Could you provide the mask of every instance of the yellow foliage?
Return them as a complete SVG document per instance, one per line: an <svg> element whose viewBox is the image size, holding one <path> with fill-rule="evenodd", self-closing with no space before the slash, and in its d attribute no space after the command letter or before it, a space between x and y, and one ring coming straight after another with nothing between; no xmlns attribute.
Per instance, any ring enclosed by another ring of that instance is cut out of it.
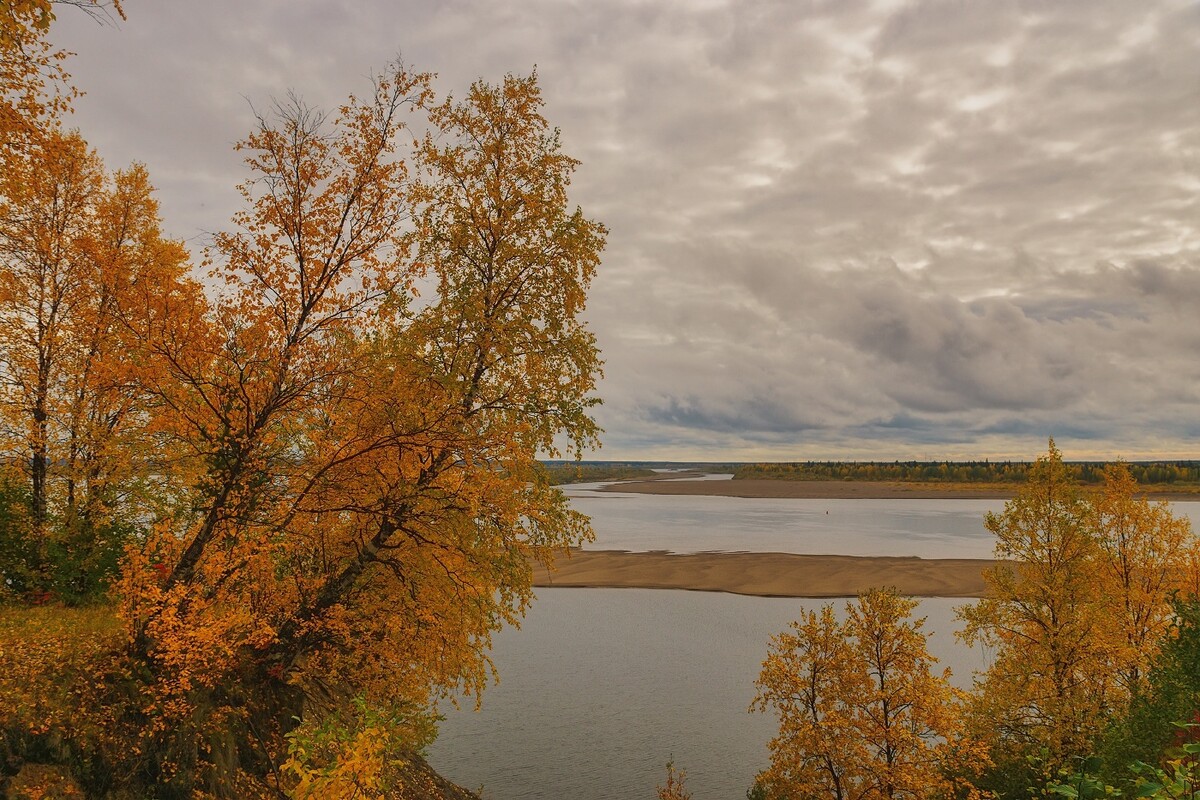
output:
<svg viewBox="0 0 1200 800"><path fill-rule="evenodd" d="M36 764L25 764L9 782L5 797L9 800L86 800L86 795L62 768Z"/></svg>
<svg viewBox="0 0 1200 800"><path fill-rule="evenodd" d="M1171 595L1196 585L1193 559L1198 545L1187 520L1174 518L1165 503L1152 504L1135 496L1137 487L1123 463L1109 466L1102 490L1094 497L1084 496L1074 484L1052 439L1047 453L1032 469L1029 481L999 515L989 514L985 524L997 537L995 553L1000 563L985 573L989 594L977 604L958 610L966 625L962 635L968 643L984 643L995 648L995 655L975 694L975 728L999 752L1018 759L1040 753L1051 770L1088 753L1094 738L1114 712L1122 710L1143 679L1147 667L1171 625Z"/></svg>
<svg viewBox="0 0 1200 800"><path fill-rule="evenodd" d="M166 294L191 286L183 276L187 261L181 244L162 239L151 185L140 165L109 176L100 160L77 133L64 133L52 126L27 140L25 148L6 151L0 183L0 361L5 378L0 394L0 416L8 433L5 449L19 455L30 497L31 555L21 589L26 595L96 596L108 560L114 562L121 545L113 525L143 517L149 505L142 485L152 470L154 451L146 428L148 395L137 389L128 356L137 338L127 322L152 316L142 305L147 295ZM78 566L52 576L51 551L71 553Z"/></svg>
<svg viewBox="0 0 1200 800"><path fill-rule="evenodd" d="M9 763L18 763L32 755L51 756L63 763L77 763L93 753L123 744L113 741L112 710L105 708L105 686L111 674L121 640L119 620L108 610L99 608L72 609L55 606L33 607L0 607L0 757Z"/></svg>
<svg viewBox="0 0 1200 800"><path fill-rule="evenodd" d="M1096 580L1101 589L1102 614L1108 622L1101 629L1110 662L1109 668L1126 696L1140 689L1147 670L1163 639L1169 632L1173 618L1171 598L1174 593L1194 594L1197 584L1195 555L1199 544L1186 517L1174 517L1166 502L1151 503L1145 497L1136 497L1138 487L1125 464L1119 462L1106 467L1104 487L1093 502L1096 514L1095 527L1100 550Z"/></svg>
<svg viewBox="0 0 1200 800"><path fill-rule="evenodd" d="M675 768L673 761L666 764L666 783L657 788L658 800L691 800L692 794L686 788L686 771Z"/></svg>
<svg viewBox="0 0 1200 800"><path fill-rule="evenodd" d="M846 606L847 620L839 623L830 604L792 624L792 630L774 637L757 683L758 691L752 710L775 711L780 720L779 735L770 741L771 764L756 780L768 798L821 797L849 800L946 797L973 791L961 776L971 774L987 761L982 745L964 733L960 712L965 697L948 683L949 669L938 675L933 672L934 658L927 653L923 619L910 619L917 602L888 590L871 590Z"/></svg>
<svg viewBox="0 0 1200 800"><path fill-rule="evenodd" d="M300 800L382 800L395 782L396 752L406 748L417 734L405 728L404 720L387 718L361 700L352 703L350 712L327 718L318 724L309 721L288 735L288 755L281 768L282 786L288 796Z"/></svg>
<svg viewBox="0 0 1200 800"><path fill-rule="evenodd" d="M246 205L207 253L213 300L186 276L186 251L162 237L148 177L140 166L111 175L81 137L58 124L72 94L47 36L54 10L46 0L19 0L0 9L3 168L0 180L0 354L7 387L0 397L9 450L25 454L35 543L28 596L48 585L53 524L67 519L86 545L87 521L125 525L124 560L110 591L119 619L69 643L53 624L42 632L0 628L0 722L13 752L64 746L60 759L92 788L216 797L268 797L285 787L301 796L366 797L381 793L391 751L429 741L436 699L465 690L478 696L493 672L487 653L493 631L519 621L532 597L530 558L550 564L556 552L591 538L590 527L537 467L537 456L594 445L599 431L590 415L601 360L581 317L606 230L567 202L574 161L561 152L558 134L544 118L536 75L473 85L462 101L435 99L429 76L394 64L377 77L371 90L326 116L293 98L238 145L251 175L240 188Z"/></svg>
<svg viewBox="0 0 1200 800"><path fill-rule="evenodd" d="M140 737L146 751L177 754L153 768L228 793L247 763L264 779L286 761L303 793L376 792L370 777L384 754L359 734L311 762L294 734L342 717L350 696L406 719L405 737L418 735L437 698L462 690L478 695L492 673L487 651L493 630L519 620L532 596L530 557L550 562L555 551L591 537L587 523L546 480L535 459L567 440L577 448L594 440L597 428L587 413L599 366L593 338L578 318L603 242L603 228L568 208L565 190L574 161L564 156L544 117L535 79L509 77L499 87L476 83L465 101L434 104L427 76L398 67L380 76L370 97L350 100L330 121L296 101L260 126L241 146L256 177L241 187L248 207L235 218L236 231L215 235L211 274L227 285L210 310L181 296L148 310L134 351L137 383L155 398L147 428L173 470L160 478L166 498L156 524L128 555L118 587L145 720ZM402 154L406 110L422 111L441 132ZM438 288L416 306L414 283L427 275ZM234 744L220 738L229 729L240 731ZM186 741L206 742L192 757Z"/></svg>

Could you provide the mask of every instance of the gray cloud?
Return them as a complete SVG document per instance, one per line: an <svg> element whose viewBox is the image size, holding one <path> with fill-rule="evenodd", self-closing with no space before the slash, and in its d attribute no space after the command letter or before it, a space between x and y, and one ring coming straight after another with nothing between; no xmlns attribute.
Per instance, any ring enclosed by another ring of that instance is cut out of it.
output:
<svg viewBox="0 0 1200 800"><path fill-rule="evenodd" d="M574 199L613 231L587 313L607 360L600 420L607 430L605 457L733 458L1029 456L1053 433L1069 455L1197 455L1200 327L1200 234L1200 7L1184 0L1146 2L867 2L566 0L326 3L315 0L173 4L128 1L129 21L118 29L98 27L65 9L55 35L78 55L72 70L86 91L76 121L112 165L144 160L159 187L168 228L184 238L222 227L236 206L240 164L230 146L250 128L251 110L294 87L316 105L331 106L399 52L418 68L437 71L443 92L538 65L550 118L561 127L566 150L584 161L574 184Z"/></svg>

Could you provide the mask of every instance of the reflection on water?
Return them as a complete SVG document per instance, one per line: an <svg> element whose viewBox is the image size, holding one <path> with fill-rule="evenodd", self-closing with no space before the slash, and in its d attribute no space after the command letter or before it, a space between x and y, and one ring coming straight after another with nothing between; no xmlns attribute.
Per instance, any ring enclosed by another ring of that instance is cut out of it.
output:
<svg viewBox="0 0 1200 800"><path fill-rule="evenodd" d="M670 757L686 771L695 800L740 799L767 758L766 744L777 726L772 716L747 713L769 636L785 629L788 622L827 601L755 598L724 594L681 591L543 588L522 630L505 630L496 637L494 657L502 682L485 692L482 712L448 710L441 736L431 749L431 764L449 778L471 789L482 785L489 800L652 798ZM931 652L954 670L956 684L969 685L971 671L983 665L983 654L957 645L948 633L954 629L953 607L965 601L932 599L922 601L918 613L928 616Z"/></svg>

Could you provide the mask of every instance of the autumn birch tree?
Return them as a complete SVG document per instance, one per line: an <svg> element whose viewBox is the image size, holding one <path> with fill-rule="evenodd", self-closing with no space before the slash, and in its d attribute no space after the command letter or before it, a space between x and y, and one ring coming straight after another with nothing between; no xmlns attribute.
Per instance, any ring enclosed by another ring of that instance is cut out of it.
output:
<svg viewBox="0 0 1200 800"><path fill-rule="evenodd" d="M1125 464L1119 462L1106 467L1104 487L1094 501L1096 527L1100 549L1096 579L1102 590L1108 649L1115 677L1126 697L1139 690L1151 661L1170 630L1174 617L1172 605L1173 594L1190 594L1196 579L1191 574L1197 542L1186 517L1175 517L1166 502L1151 503L1145 497L1136 497L1137 485Z"/></svg>
<svg viewBox="0 0 1200 800"><path fill-rule="evenodd" d="M43 0L3 4L5 158L19 156L5 172L1 316L10 450L28 464L37 528L62 523L83 534L100 518L136 522L113 593L123 622L120 647L88 639L93 662L77 670L67 709L50 717L29 711L46 672L20 658L4 692L23 698L5 718L22 750L61 753L90 792L162 797L372 796L389 790L399 756L430 741L438 697L481 690L490 676L489 638L504 622L517 622L531 598L532 565L590 537L588 524L546 480L535 459L595 444L598 430L589 413L600 365L594 339L580 319L606 231L566 200L573 161L546 120L535 76L474 84L462 100L435 101L427 76L396 65L379 76L370 91L326 115L292 97L272 108L240 146L250 173L232 230L215 235L207 257L211 302L183 274L183 249L161 238L145 172L137 167L110 178L79 136L61 132L56 117L70 105L60 58L44 40L54 9Z"/></svg>
<svg viewBox="0 0 1200 800"><path fill-rule="evenodd" d="M996 648L995 660L982 678L980 723L1009 745L1030 753L1045 747L1052 764L1073 755L1084 754L1113 697L1113 687L1103 666L1105 659L1101 633L1100 588L1094 572L1100 547L1093 531L1091 509L1063 465L1061 454L1051 440L1048 454L1037 461L1026 484L1000 515L988 514L984 524L996 537L995 554L998 564L985 572L988 594L975 605L962 608L959 613L966 623L962 636L968 644L981 642Z"/></svg>
<svg viewBox="0 0 1200 800"><path fill-rule="evenodd" d="M771 649L758 680L754 709L775 711L781 720L779 734L770 742L771 766L757 777L756 787L768 798L829 798L836 800L948 797L972 792L960 776L986 759L980 745L963 734L960 718L962 695L948 684L949 670L934 674L935 659L928 654L922 620L910 617L917 602L888 590L870 590L846 606L846 621L838 623L829 604L818 614L810 612L788 632L772 638Z"/></svg>
<svg viewBox="0 0 1200 800"><path fill-rule="evenodd" d="M1172 592L1187 591L1194 579L1191 566L1196 546L1187 521L1174 518L1165 504L1151 504L1135 497L1136 484L1120 463L1107 468L1104 489L1095 497L1084 496L1071 478L1052 439L1047 455L1037 460L1027 484L999 515L989 514L985 524L997 539L995 551L999 564L984 573L989 592L981 601L958 612L966 624L962 637L969 643L985 643L995 648L995 659L978 683L974 713L980 732L989 736L996 759L1023 773L1029 757L1036 756L1050 773L1072 758L1086 756L1103 725L1124 707L1170 627Z"/></svg>
<svg viewBox="0 0 1200 800"><path fill-rule="evenodd" d="M29 483L31 525L38 555L32 567L41 590L50 590L48 547L58 547L58 561L86 574L93 555L105 551L110 571L123 544L98 542L118 492L128 490L133 475L144 471L146 450L129 446L126 434L147 423L146 396L137 389L127 366L132 337L123 319L134 312L129 288L140 281L142 292L165 292L183 279L187 256L181 246L162 237L146 171L138 166L110 177L100 160L77 133L61 133L52 126L18 150L7 152L0 182L0 414L7 429L3 444L8 456L24 465ZM80 574L58 576L72 585L52 587L69 595L98 589ZM122 512L136 518L132 504Z"/></svg>
<svg viewBox="0 0 1200 800"><path fill-rule="evenodd" d="M40 540L46 538L48 523L48 483L55 394L69 363L75 360L78 341L69 329L76 317L85 314L96 279L95 264L86 256L86 239L90 232L92 207L101 190L103 175L98 160L78 135L48 136L26 158L8 157L3 182L3 205L0 209L0 338L3 342L4 405L11 424L18 428L14 436L27 460L31 487L33 527Z"/></svg>
<svg viewBox="0 0 1200 800"><path fill-rule="evenodd" d="M859 765L867 763L867 755L855 732L849 700L863 692L861 665L853 664L845 629L834 616L833 606L826 604L818 613L809 611L786 632L771 637L770 650L756 684L758 691L752 710L774 711L779 719L779 734L770 741L771 767L756 778L770 797L803 796L850 800Z"/></svg>
<svg viewBox="0 0 1200 800"><path fill-rule="evenodd" d="M47 36L56 13L54 6L73 6L86 13L105 14L110 10L123 19L124 12L119 0L5 0L0 6L0 141L8 152L22 150L28 141L37 139L43 132L57 125L77 94L64 67L68 53L53 48Z"/></svg>
<svg viewBox="0 0 1200 800"><path fill-rule="evenodd" d="M98 458L95 446L80 449L84 382L98 374L81 362L81 337L112 344L114 317L100 313L89 292L104 285L115 264L97 264L93 245L105 236L99 229L113 219L100 210L118 190L78 133L63 131L63 119L77 93L64 68L67 54L51 46L48 36L57 6L72 6L91 14L123 13L120 3L97 0L15 0L0 5L0 174L0 381L3 385L3 449L8 458L22 465L29 484L29 525L34 540L24 564L7 563L4 569L11 586L44 593L48 588L47 546L56 544L65 560L94 573L96 566L85 564L100 549L113 556L121 544L96 549L85 532L73 544L48 538L49 518L80 520L98 517L96 499L106 492L92 492L78 508L88 508L86 515L77 514L72 483L87 489L112 485L100 476L116 461ZM52 472L67 482L65 499L52 497ZM68 593L82 590L80 575L58 577L76 585ZM69 475L86 460L83 484ZM66 455L65 439L75 440L76 458ZM93 347L92 357L97 365L104 355ZM150 187L143 179L141 190L148 199ZM168 256L178 263L182 250ZM157 219L150 231L157 238ZM75 396L73 412L67 395Z"/></svg>
<svg viewBox="0 0 1200 800"><path fill-rule="evenodd" d="M590 536L586 522L536 468L537 455L593 443L597 430L588 413L599 365L594 340L579 320L605 231L567 203L566 188L576 162L561 154L533 77L475 84L463 100L434 103L427 76L397 66L377 78L372 93L326 116L293 98L259 119L259 128L242 144L253 177L241 187L247 203L232 232L217 235L210 259L225 290L209 316L157 314L182 329L148 338L140 359L142 384L158 398L157 433L180 505L127 561L122 588L132 656L147 679L142 695L156 716L139 730L144 773L182 793L202 783L217 796L269 795L299 781L318 796L326 789L313 776L360 774L356 754L313 745L334 725L355 742L369 729L410 748L428 741L433 698L458 688L477 693L488 679L487 645L500 624L517 621L531 597L531 563ZM406 128L410 113L433 132L419 140Z"/></svg>

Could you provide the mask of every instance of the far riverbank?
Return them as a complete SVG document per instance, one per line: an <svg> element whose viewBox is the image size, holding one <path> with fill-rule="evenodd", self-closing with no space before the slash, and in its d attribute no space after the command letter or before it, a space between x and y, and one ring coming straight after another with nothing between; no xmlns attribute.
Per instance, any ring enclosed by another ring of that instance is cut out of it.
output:
<svg viewBox="0 0 1200 800"><path fill-rule="evenodd" d="M802 481L767 479L713 480L666 480L658 479L607 483L596 490L603 492L698 496L715 496L749 498L810 499L898 499L911 498L934 499L1008 499L1014 495L1014 489L913 483L854 481Z"/></svg>
<svg viewBox="0 0 1200 800"><path fill-rule="evenodd" d="M1020 487L977 486L970 484L899 482L756 479L707 480L652 479L605 484L596 491L609 492L688 496L714 496L765 499L1010 499ZM1154 489L1145 494L1152 501L1198 501L1200 494L1193 492L1176 492Z"/></svg>

